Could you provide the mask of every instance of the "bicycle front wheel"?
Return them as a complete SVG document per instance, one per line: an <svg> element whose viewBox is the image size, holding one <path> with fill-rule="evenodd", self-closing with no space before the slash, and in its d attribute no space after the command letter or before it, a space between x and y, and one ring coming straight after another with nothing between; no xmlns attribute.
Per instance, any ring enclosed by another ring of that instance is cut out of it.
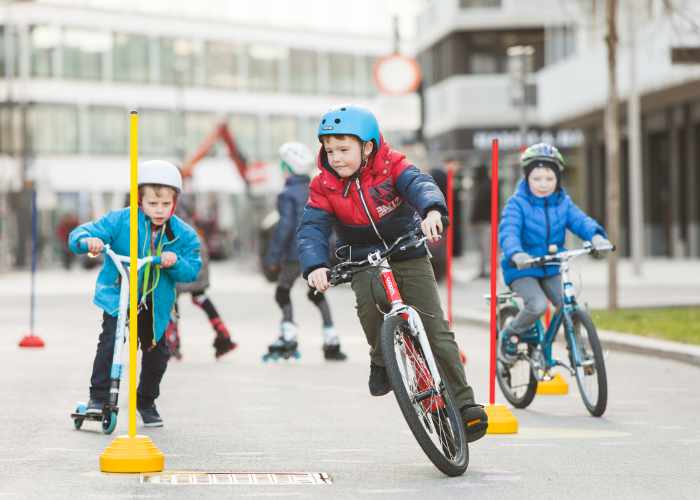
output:
<svg viewBox="0 0 700 500"><path fill-rule="evenodd" d="M396 399L410 429L424 452L437 468L448 476L461 476L467 468L469 459L467 439L460 411L455 401L454 396L442 371L438 364L438 371L442 382L437 387L425 360L422 346L411 334L407 320L397 316L391 316L383 323L381 335L382 349L387 371Z"/></svg>
<svg viewBox="0 0 700 500"><path fill-rule="evenodd" d="M496 376L500 389L507 400L516 408L523 409L530 405L536 394L538 382L529 364L523 357L519 356L516 362L512 364L506 364L497 358L496 367ZM500 320L498 332L502 332L517 315L519 311L517 307L513 306L506 306L501 309L499 314ZM518 351L526 354L531 357L534 350L533 346L528 344L518 344Z"/></svg>
<svg viewBox="0 0 700 500"><path fill-rule="evenodd" d="M584 403L591 415L598 417L604 413L607 405L607 379L602 350L595 327L589 315L581 310L577 310L572 313L573 340L575 344L570 347L578 353L579 363L575 363L573 355L571 357L572 366L576 372L577 383Z"/></svg>

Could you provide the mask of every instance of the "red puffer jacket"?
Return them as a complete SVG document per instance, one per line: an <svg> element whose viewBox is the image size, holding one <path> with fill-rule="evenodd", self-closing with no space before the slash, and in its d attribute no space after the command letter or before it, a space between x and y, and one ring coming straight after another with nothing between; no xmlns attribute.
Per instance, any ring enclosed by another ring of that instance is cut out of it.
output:
<svg viewBox="0 0 700 500"><path fill-rule="evenodd" d="M338 176L329 164L324 147L320 149L318 163L321 173L312 180L310 187L310 197L300 224L297 243L304 279L313 270L322 267L330 267L328 239L334 227L338 238L339 257L352 260L363 259L370 253L391 244L396 238L417 227L430 210L438 210L443 216L448 214L444 198L431 176L421 173L415 166L411 165L401 153L391 150L382 137L378 151L370 156L362 172L350 188L347 197L342 196L349 180ZM407 249L396 254L391 258L396 261L406 260L426 255L425 247Z"/></svg>

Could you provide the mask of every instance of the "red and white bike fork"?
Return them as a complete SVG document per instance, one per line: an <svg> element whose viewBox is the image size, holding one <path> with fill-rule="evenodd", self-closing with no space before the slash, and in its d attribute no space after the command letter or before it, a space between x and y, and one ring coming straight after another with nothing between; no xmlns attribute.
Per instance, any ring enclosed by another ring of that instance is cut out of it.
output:
<svg viewBox="0 0 700 500"><path fill-rule="evenodd" d="M418 336L421 344L425 341L427 346L427 336L419 319L416 323L416 313L413 309L405 308L395 279L392 270L387 267L382 267L381 275L386 293L393 311L400 308L404 308L404 311L398 314L408 321L413 330L417 330ZM438 374L433 358L424 361L424 357L417 353L412 341L404 335L404 344L406 352L416 377L420 392L425 393L433 387L438 387L440 383L439 374L435 384L432 379L431 372L426 365L425 361L433 365L434 373ZM435 411L445 407L440 397L432 397L432 396L421 401L426 411Z"/></svg>

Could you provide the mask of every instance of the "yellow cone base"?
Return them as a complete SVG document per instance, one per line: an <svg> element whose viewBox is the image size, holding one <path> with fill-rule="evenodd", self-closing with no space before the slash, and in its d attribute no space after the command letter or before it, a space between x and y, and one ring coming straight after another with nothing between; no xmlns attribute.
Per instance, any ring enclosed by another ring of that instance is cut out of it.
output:
<svg viewBox="0 0 700 500"><path fill-rule="evenodd" d="M513 434L518 432L518 421L510 411L503 405L486 405L485 410L488 416L488 424L487 434Z"/></svg>
<svg viewBox="0 0 700 500"><path fill-rule="evenodd" d="M154 472L162 471L164 467L164 455L147 436L138 436L132 437L126 436L120 436L116 438L100 457L100 468L102 472L127 473Z"/></svg>
<svg viewBox="0 0 700 500"><path fill-rule="evenodd" d="M555 373L554 377L550 380L546 381L542 381L538 383L536 394L557 395L568 394L568 384L559 373Z"/></svg>

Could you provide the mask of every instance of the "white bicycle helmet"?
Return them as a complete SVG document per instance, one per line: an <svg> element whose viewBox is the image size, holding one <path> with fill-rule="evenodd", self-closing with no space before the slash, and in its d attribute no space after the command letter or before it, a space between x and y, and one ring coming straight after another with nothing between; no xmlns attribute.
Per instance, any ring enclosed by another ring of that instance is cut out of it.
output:
<svg viewBox="0 0 700 500"><path fill-rule="evenodd" d="M138 170L138 186L149 184L154 184L168 186L174 188L177 195L182 192L183 183L180 171L176 166L169 162L162 160L153 160L141 164Z"/></svg>
<svg viewBox="0 0 700 500"><path fill-rule="evenodd" d="M305 144L298 142L289 142L284 144L279 148L279 152L282 162L281 166L284 171L293 175L307 175L313 165L316 161L316 157L311 152Z"/></svg>

